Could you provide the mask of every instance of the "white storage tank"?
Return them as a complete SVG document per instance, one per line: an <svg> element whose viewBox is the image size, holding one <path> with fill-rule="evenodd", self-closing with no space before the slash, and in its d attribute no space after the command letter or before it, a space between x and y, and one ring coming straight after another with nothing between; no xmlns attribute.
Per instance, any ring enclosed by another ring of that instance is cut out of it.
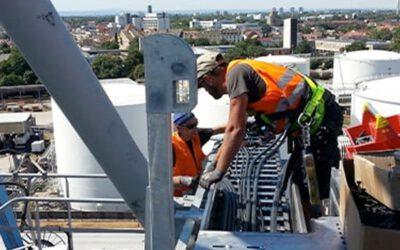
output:
<svg viewBox="0 0 400 250"><path fill-rule="evenodd" d="M378 111L381 115L386 116L384 117L393 115L400 114L400 76L395 77L391 77L383 79L377 80L368 81L360 84L358 89L354 92L352 96L351 117L351 124L354 125L358 124L362 121L362 117L364 109L366 102L370 103L374 109Z"/></svg>
<svg viewBox="0 0 400 250"><path fill-rule="evenodd" d="M350 95L357 86L355 85L364 81L387 77L388 76L398 75L400 72L400 54L394 52L378 50L363 50L361 51L355 51L336 56L334 60L333 86L333 91L337 96L341 94L344 95Z"/></svg>
<svg viewBox="0 0 400 250"><path fill-rule="evenodd" d="M309 75L310 71L310 61L308 58L304 58L292 56L283 55L279 55L275 56L271 55L267 56L255 58L255 60L260 61L279 64L287 67L292 68L306 75Z"/></svg>
<svg viewBox="0 0 400 250"><path fill-rule="evenodd" d="M145 87L136 83L129 79L114 79L112 80L100 80L102 86L131 134L139 148L146 158L148 158L147 143L147 124L145 98ZM59 108L53 100L53 118L55 143L58 173L63 174L97 174L104 173L100 166ZM70 197L81 198L119 198L121 197L111 182L107 179L69 179ZM79 203L72 203L72 209L88 211L129 211L129 208L123 204L101 204ZM62 180L63 189L65 194L65 184ZM102 126L102 124L98 124L95 126Z"/></svg>
<svg viewBox="0 0 400 250"><path fill-rule="evenodd" d="M206 92L204 88L198 89L198 103L193 112L196 116L199 122L198 128L214 128L214 127L226 125L229 115L229 99L228 95L224 95L218 100L214 99L211 95ZM213 142L210 142L203 146L203 150L206 154L210 153L213 146Z"/></svg>

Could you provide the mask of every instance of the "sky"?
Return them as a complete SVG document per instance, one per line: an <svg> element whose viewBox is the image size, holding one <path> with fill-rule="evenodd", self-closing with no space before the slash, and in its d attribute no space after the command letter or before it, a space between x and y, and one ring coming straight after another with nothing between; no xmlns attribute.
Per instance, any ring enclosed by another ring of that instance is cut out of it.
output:
<svg viewBox="0 0 400 250"><path fill-rule="evenodd" d="M287 9L291 7L301 7L312 9L336 9L340 8L347 9L369 8L386 9L395 9L398 0L318 0L245 0L159 0L143 1L135 0L51 0L58 11L90 11L114 9L122 10L145 11L147 5L151 4L154 11L191 10L198 10L217 9L224 10L243 9L268 10L274 7L283 7Z"/></svg>

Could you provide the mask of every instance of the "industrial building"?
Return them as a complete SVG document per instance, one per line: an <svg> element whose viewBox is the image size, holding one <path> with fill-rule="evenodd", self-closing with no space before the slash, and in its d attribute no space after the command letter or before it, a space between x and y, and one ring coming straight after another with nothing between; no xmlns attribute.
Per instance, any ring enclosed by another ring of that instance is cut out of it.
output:
<svg viewBox="0 0 400 250"><path fill-rule="evenodd" d="M310 216L307 205L312 198L301 197L299 189L289 168L292 156L288 149L288 130L271 139L250 126L246 130L245 139L223 179L208 189L199 186L193 195L173 197L172 173L171 114L193 111L199 120L198 127L213 127L227 122L229 110L229 97L213 100L204 90L197 90L196 57L192 48L183 40L173 35L159 34L143 38L146 85L140 85L128 79L98 80L66 29L60 17L49 0L42 1L11 1L0 5L0 20L51 94L54 131L54 147L57 169L44 169L38 163L35 171L0 173L0 232L5 249L200 249L397 249L400 243L399 202L393 199L400 192L398 170L399 166L400 132L398 89L398 54L380 51L354 52L335 58L335 82L339 93L340 87L351 87L353 126L345 129L346 137L340 147L345 152L339 169L333 168L330 183L330 196L321 205L313 203L317 216ZM24 135L33 128L34 122L30 114L0 114L0 133ZM310 71L310 59L287 56L266 56L255 60L283 65L305 75ZM223 141L222 136L215 136L204 146L208 154L203 164L204 169L210 168ZM297 20L287 18L288 48L295 48L297 40ZM60 186L61 194L43 192L43 181L52 180L55 186ZM303 165L306 172L305 187L313 197L308 167ZM22 16L31 24L28 29L24 23L15 22L15 15ZM37 157L50 160L51 148ZM51 19L37 18L37 13L50 13ZM369 102L368 109L359 104L365 101ZM382 188L380 193L370 189L378 186ZM383 149L375 155L374 148Z"/></svg>
<svg viewBox="0 0 400 250"><path fill-rule="evenodd" d="M298 23L297 19L291 18L289 18L284 20L284 32L283 30L284 36L283 47L286 48L293 49L297 47L298 41Z"/></svg>

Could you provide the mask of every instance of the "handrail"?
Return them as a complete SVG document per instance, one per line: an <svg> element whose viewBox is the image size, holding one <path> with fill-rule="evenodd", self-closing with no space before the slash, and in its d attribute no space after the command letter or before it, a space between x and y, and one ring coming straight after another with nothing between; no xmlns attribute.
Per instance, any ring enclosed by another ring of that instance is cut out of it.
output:
<svg viewBox="0 0 400 250"><path fill-rule="evenodd" d="M17 202L25 201L28 202L34 201L35 202L59 202L80 203L107 203L122 204L126 202L122 199L110 198L72 198L50 197L39 197L27 196L23 196L21 197L17 197L9 200L2 205L0 207L0 213L1 213L9 206Z"/></svg>
<svg viewBox="0 0 400 250"><path fill-rule="evenodd" d="M24 178L98 178L100 179L107 178L109 177L105 174L66 174L46 173L34 173L36 174L30 173L2 173L1 172L0 177L4 177L8 178L12 177L17 178L15 177Z"/></svg>

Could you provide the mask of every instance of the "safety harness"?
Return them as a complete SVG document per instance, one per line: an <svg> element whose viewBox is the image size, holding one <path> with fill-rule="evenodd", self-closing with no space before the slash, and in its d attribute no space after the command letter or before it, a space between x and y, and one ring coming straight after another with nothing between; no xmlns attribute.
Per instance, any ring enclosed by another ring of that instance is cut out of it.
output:
<svg viewBox="0 0 400 250"><path fill-rule="evenodd" d="M305 106L304 111L300 115L296 123L301 127L308 126L310 127L310 133L313 134L317 131L323 120L325 113L325 105L323 97L325 92L324 87L316 84L313 80L308 77L303 75L305 81L309 86L311 90L312 94L310 99Z"/></svg>
<svg viewBox="0 0 400 250"><path fill-rule="evenodd" d="M325 105L323 97L325 92L324 87L318 85L311 79L305 75L301 74L305 81L311 89L311 97L308 101L303 111L298 118L296 122L292 123L291 126L290 131L297 131L301 128L306 126L310 128L310 133L313 134L317 131L323 120L325 113ZM264 124L269 126L273 126L273 121L279 119L287 117L293 115L293 111L289 110L269 115L258 113L256 118L261 119Z"/></svg>

